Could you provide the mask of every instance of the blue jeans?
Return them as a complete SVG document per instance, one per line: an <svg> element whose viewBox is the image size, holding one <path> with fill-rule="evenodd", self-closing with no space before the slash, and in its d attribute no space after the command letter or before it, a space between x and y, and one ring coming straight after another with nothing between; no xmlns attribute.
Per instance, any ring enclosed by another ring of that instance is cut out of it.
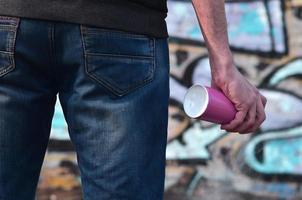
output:
<svg viewBox="0 0 302 200"><path fill-rule="evenodd" d="M0 16L0 200L34 200L38 180L49 138L54 108L57 96L61 104L68 126L68 130L71 140L75 147L82 181L84 200L159 200L163 198L165 167L165 155L167 131L169 88L169 65L168 46L166 38L155 38L144 35L127 33L123 31L109 30L87 25L16 17Z"/></svg>

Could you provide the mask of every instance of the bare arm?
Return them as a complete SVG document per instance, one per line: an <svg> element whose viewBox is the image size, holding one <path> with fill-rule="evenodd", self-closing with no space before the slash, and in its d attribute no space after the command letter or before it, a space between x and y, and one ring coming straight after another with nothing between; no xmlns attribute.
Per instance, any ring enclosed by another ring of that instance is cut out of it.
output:
<svg viewBox="0 0 302 200"><path fill-rule="evenodd" d="M229 63L233 62L231 52L229 48L229 44L227 34L227 26L226 17L225 13L224 0L192 0L193 5L201 28L210 57L211 61L216 61L218 65L218 63ZM230 67L227 65L220 66L212 65L211 66L215 73L218 70L222 70L221 67Z"/></svg>
<svg viewBox="0 0 302 200"><path fill-rule="evenodd" d="M209 54L209 58L211 67L212 79L212 86L222 90L222 91L234 104L237 110L236 118L228 124L221 125L221 128L231 132L248 133L256 131L265 119L265 114L264 109L266 102L266 98L260 94L257 88L248 82L240 73L235 66L233 61L233 57L229 47L227 31L227 26L224 3L224 0L192 0L193 5L202 31Z"/></svg>

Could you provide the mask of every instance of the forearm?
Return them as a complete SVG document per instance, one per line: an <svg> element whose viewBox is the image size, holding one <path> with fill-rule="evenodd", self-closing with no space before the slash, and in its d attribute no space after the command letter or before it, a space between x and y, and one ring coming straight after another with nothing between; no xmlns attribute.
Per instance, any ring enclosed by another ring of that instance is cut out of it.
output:
<svg viewBox="0 0 302 200"><path fill-rule="evenodd" d="M259 93L256 87L249 83L237 69L234 64L232 54L229 48L229 45L227 33L227 27L224 4L224 0L192 0L193 4L209 53L209 57L212 75L212 86L221 90L231 101L234 105L237 111L235 118L228 124L221 125L221 128L229 132L249 133L254 132L257 130L265 119L265 114L264 109L267 99Z"/></svg>
<svg viewBox="0 0 302 200"><path fill-rule="evenodd" d="M212 70L216 70L216 66L219 67L225 67L223 66L229 67L229 64L226 63L232 63L232 56L229 47L228 37L227 32L227 26L226 17L225 13L224 0L192 0L193 6L195 10L206 45L209 52L210 60L215 63L211 64Z"/></svg>

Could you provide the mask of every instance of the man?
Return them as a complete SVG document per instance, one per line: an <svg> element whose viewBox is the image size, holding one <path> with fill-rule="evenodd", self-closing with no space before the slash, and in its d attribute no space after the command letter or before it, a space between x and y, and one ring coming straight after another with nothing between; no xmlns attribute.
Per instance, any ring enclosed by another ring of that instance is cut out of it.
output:
<svg viewBox="0 0 302 200"><path fill-rule="evenodd" d="M165 153L167 130L169 87L169 59L165 19L167 11L166 0L81 0L74 1L57 0L0 0L0 186L0 200L33 200L48 140L57 93L63 109L71 139L76 149L85 200L157 200L162 199L164 187L165 163ZM235 119L220 128L234 132L247 133L255 131L265 119L264 108L266 100L235 68L228 44L224 6L223 0L192 0L197 14L209 52L213 78L213 86L222 90L234 103L238 111Z"/></svg>

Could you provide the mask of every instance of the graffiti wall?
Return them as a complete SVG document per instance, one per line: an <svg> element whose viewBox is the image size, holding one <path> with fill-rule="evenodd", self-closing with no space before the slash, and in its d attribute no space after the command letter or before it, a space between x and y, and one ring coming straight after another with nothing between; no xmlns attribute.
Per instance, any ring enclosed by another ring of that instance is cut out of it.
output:
<svg viewBox="0 0 302 200"><path fill-rule="evenodd" d="M235 63L239 70L252 83L258 87L268 100L266 109L267 119L256 133L248 135L241 135L237 133L231 133L220 130L218 125L188 118L183 111L182 103L185 92L193 84L210 85L211 76L208 56L194 10L190 1L182 0L168 0L169 13L167 20L170 37L169 41L170 55L170 94L167 157L165 192L165 200L193 200L197 199L208 200L236 200L255 199L259 200L282 199L302 199L302 13L302 0L231 0L226 2L226 9L230 42L234 55ZM60 106L57 102L52 128L51 137L38 188L37 196L39 200L54 199L81 199L81 184L74 150L68 135L67 126Z"/></svg>
<svg viewBox="0 0 302 200"><path fill-rule="evenodd" d="M244 51L252 53L270 54L272 56L287 54L287 49L286 24L284 20L284 1L278 0L254 0L232 1L227 1L227 2L225 7L228 21L228 33L230 44L233 50ZM168 1L169 14L167 18L168 27L171 38L177 41L185 43L189 43L198 45L203 44L204 39L201 36L201 31L196 16L188 13L194 13L194 9L190 1Z"/></svg>

